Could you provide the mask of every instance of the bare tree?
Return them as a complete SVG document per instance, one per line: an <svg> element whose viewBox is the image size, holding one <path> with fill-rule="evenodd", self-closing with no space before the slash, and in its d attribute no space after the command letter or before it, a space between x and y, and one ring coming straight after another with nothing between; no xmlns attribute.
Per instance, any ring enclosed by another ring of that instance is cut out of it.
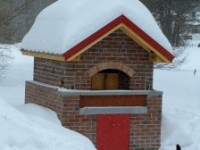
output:
<svg viewBox="0 0 200 150"><path fill-rule="evenodd" d="M183 64L186 60L187 55L184 54L184 52L186 45L187 44L182 35L185 34L185 26L187 19L188 14L195 8L200 5L200 0L152 0L154 1L148 0L141 0L151 11L154 15L160 26L163 32L169 40L171 44L173 47L173 53L175 57L172 64L158 63L154 65L156 69L174 69Z"/></svg>
<svg viewBox="0 0 200 150"><path fill-rule="evenodd" d="M0 79L2 77L6 69L8 69L9 63L12 58L11 54L10 56L10 51L8 46L6 45L0 45Z"/></svg>
<svg viewBox="0 0 200 150"><path fill-rule="evenodd" d="M26 13L27 9L29 8L33 1L34 0L19 0L15 1L11 0L0 0L0 40L7 43L12 43L12 39L15 35L18 31L19 32L22 27L25 27L21 24L22 25L18 25L16 24L20 22L16 20L22 19L22 16L27 14Z"/></svg>
<svg viewBox="0 0 200 150"><path fill-rule="evenodd" d="M163 32L169 40L174 48L175 47L183 46L184 42L184 41L181 37L181 35L185 32L184 27L185 29L185 22L186 24L188 14L195 8L199 6L200 2L200 0L154 0L153 1L147 0L141 0L151 11L154 15L157 21L158 21Z"/></svg>
<svg viewBox="0 0 200 150"><path fill-rule="evenodd" d="M155 63L154 66L155 69L161 69L166 70L175 69L185 63L187 58L187 54L184 53L185 47L176 47L178 48L174 48L173 53L175 57L172 63L169 64L165 63Z"/></svg>
<svg viewBox="0 0 200 150"><path fill-rule="evenodd" d="M16 6L12 6L12 4L13 0L0 0L0 39L1 37L5 39L6 39L5 42L10 43L10 39L15 33L18 29L12 31L10 25L15 18L24 13L25 9L26 9L29 7L33 0L19 0ZM3 45L0 45L0 77L1 79L4 74L6 69L8 69L9 63L12 58L11 54L10 53L10 46L5 44L1 44Z"/></svg>
<svg viewBox="0 0 200 150"><path fill-rule="evenodd" d="M3 25L7 25L16 17L24 12L24 10L30 6L33 0L26 0L22 1L19 5L20 6L17 6L12 9L8 10L9 9L5 10L6 9L1 7L0 10L0 26ZM3 6L7 4L5 4L6 2L5 0L1 0L3 1L0 1L0 5ZM6 5L10 5L9 1L7 1L8 4Z"/></svg>

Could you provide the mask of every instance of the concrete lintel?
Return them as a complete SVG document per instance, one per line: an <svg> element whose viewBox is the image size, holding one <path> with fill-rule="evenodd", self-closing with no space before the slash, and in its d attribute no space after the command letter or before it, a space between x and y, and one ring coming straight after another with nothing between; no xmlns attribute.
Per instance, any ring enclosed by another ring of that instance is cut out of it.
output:
<svg viewBox="0 0 200 150"><path fill-rule="evenodd" d="M161 93L156 91L150 90L76 90L58 89L58 93L64 96L69 96L73 95L80 96L102 96L117 95L121 96L126 95L148 95L146 96L151 95L160 95Z"/></svg>
<svg viewBox="0 0 200 150"><path fill-rule="evenodd" d="M80 109L80 114L83 115L90 115L105 114L147 114L147 107L142 107L139 106L135 107L85 107Z"/></svg>

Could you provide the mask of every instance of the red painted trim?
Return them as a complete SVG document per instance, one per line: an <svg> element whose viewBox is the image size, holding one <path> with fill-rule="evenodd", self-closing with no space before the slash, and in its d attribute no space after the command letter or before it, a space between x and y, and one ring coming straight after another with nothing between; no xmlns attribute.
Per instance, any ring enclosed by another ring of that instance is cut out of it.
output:
<svg viewBox="0 0 200 150"><path fill-rule="evenodd" d="M128 27L139 36L154 48L167 59L170 61L172 61L174 57L171 53L170 53L163 47L153 39L141 29L135 24L128 19L128 18L123 15L120 16L105 26L90 36L75 46L63 54L66 60L68 59L80 51L88 45L93 42L97 39L104 35L114 28L122 23L126 25Z"/></svg>
<svg viewBox="0 0 200 150"><path fill-rule="evenodd" d="M115 114L111 115L97 115L97 128L96 132L97 149L100 150L128 150L129 148L130 127L130 119L131 115L129 114Z"/></svg>
<svg viewBox="0 0 200 150"><path fill-rule="evenodd" d="M110 23L105 26L98 31L93 34L75 46L66 52L65 51L64 56L66 60L73 56L74 55L88 45L93 42L97 39L104 35L117 26L122 22L122 18L124 17L121 16L117 18Z"/></svg>
<svg viewBox="0 0 200 150"><path fill-rule="evenodd" d="M158 52L164 56L170 61L172 61L174 57L171 53L170 53L163 47L153 39L141 29L127 18L124 15L122 22L128 27L132 30L145 41L150 45L157 50L158 50Z"/></svg>

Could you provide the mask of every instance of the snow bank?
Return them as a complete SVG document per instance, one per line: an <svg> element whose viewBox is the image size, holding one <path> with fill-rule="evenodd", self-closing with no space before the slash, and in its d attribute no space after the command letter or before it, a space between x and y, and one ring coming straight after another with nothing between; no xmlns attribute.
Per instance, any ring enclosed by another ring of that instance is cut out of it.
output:
<svg viewBox="0 0 200 150"><path fill-rule="evenodd" d="M33 26L29 32L24 38L22 42L23 48L27 50L58 54L62 54L76 45L100 29L118 17L124 15L138 26L151 37L172 53L172 49L170 44L166 38L161 31L159 27L148 9L138 0L82 0L78 1L70 0L59 0L42 11L38 16Z"/></svg>
<svg viewBox="0 0 200 150"><path fill-rule="evenodd" d="M200 150L200 107L200 58L199 60L200 54L200 49L195 44L194 47L187 47L185 51L188 55L187 60L183 66L181 66L179 70L154 70L154 89L160 90L164 92L163 99L163 106L162 129L162 146L160 150L175 150L176 144L180 144L183 150ZM196 44L200 41L195 41ZM193 72L196 68L196 73Z"/></svg>
<svg viewBox="0 0 200 150"><path fill-rule="evenodd" d="M181 145L182 149L185 150L200 150L200 134L199 136L200 128L200 116L198 115L191 114L190 112L186 112L179 110L180 111L176 110L169 112L169 111L164 113L163 119L162 136L162 146L163 148L167 148L168 146L175 147L176 143L177 144Z"/></svg>
<svg viewBox="0 0 200 150"><path fill-rule="evenodd" d="M19 108L21 111L4 102L1 98L0 100L0 136L0 149L3 150L67 150L95 150L93 144L86 138L78 133L75 132L62 127L59 122L54 112L45 108L45 109L39 106L33 105L26 105Z"/></svg>
<svg viewBox="0 0 200 150"><path fill-rule="evenodd" d="M17 107L21 112L27 115L29 115L29 118L30 116L32 120L34 119L45 119L46 121L50 121L52 123L56 124L61 125L61 123L57 117L56 113L49 109L45 107L37 105L38 104L27 104L25 105L21 105ZM38 120L34 120L36 121Z"/></svg>
<svg viewBox="0 0 200 150"><path fill-rule="evenodd" d="M4 76L0 78L0 97L4 99L11 104L16 106L24 103L25 84L25 80L32 80L33 76L33 57L31 57L23 56L20 51L21 45L21 44L8 45L4 44L0 44L0 48L5 51L8 50L10 55L13 59L9 60L9 65L8 70L5 71ZM13 97L14 94L14 99Z"/></svg>

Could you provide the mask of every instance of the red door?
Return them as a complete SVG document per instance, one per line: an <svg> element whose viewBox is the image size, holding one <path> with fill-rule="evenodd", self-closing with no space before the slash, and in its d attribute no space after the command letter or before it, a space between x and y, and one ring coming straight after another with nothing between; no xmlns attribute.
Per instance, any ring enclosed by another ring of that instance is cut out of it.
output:
<svg viewBox="0 0 200 150"><path fill-rule="evenodd" d="M130 119L130 115L98 115L97 118L97 149L100 150L128 150L129 140L129 135Z"/></svg>

